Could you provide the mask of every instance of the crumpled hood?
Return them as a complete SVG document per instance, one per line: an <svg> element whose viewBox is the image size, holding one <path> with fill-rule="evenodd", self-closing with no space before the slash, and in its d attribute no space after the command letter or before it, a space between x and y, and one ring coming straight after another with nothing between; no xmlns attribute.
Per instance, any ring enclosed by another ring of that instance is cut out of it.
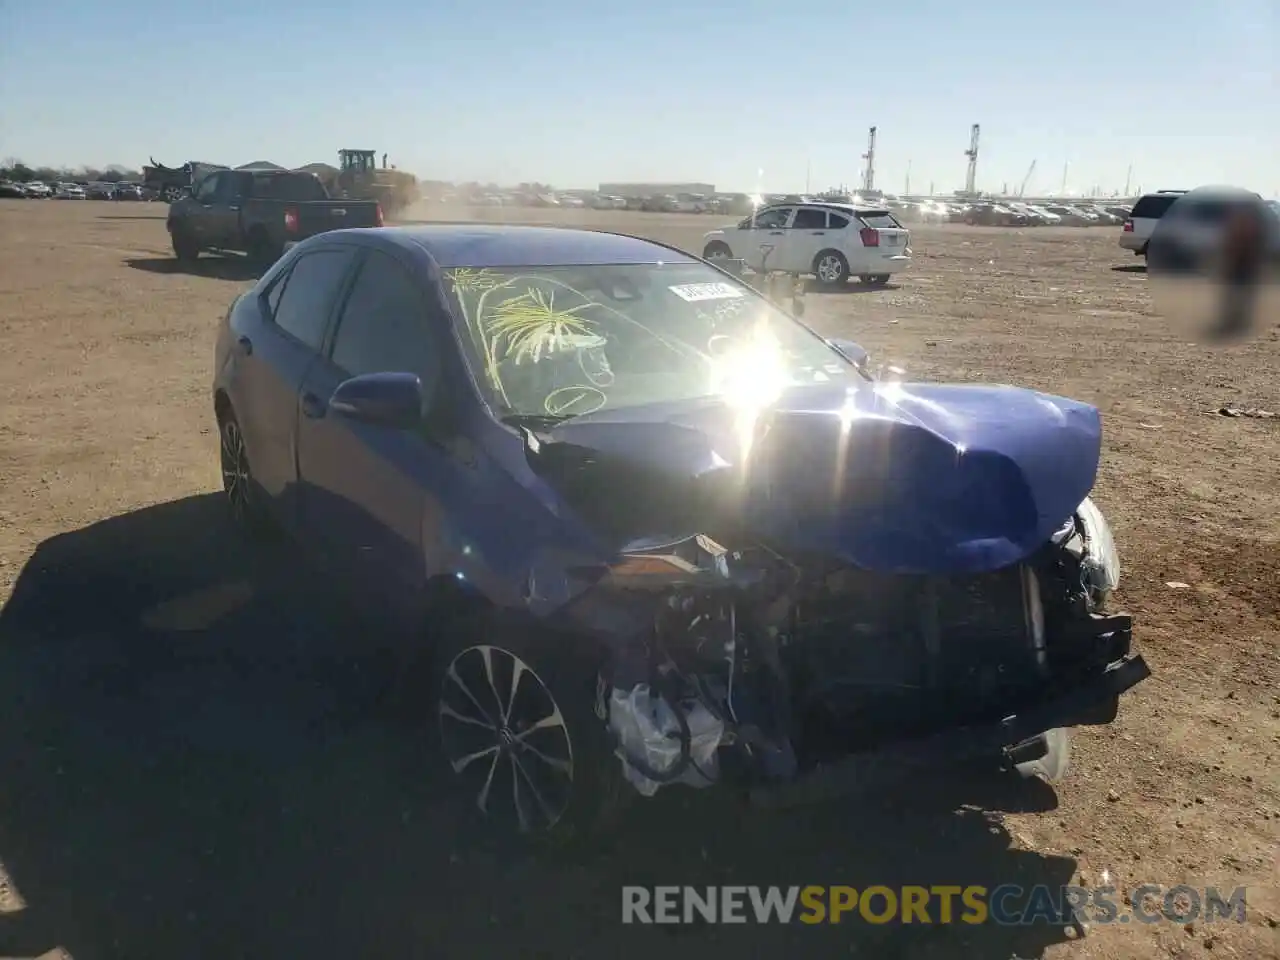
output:
<svg viewBox="0 0 1280 960"><path fill-rule="evenodd" d="M1017 563L1044 544L1089 493L1095 480L1102 443L1099 410L1069 399L1008 386L867 383L815 385L791 389L751 422L722 402L703 400L613 410L574 418L543 433L543 445L581 451L589 463L642 470L657 483L733 479L746 528L778 548L825 554L867 569L905 573L978 572ZM695 530L652 531L684 534Z"/></svg>

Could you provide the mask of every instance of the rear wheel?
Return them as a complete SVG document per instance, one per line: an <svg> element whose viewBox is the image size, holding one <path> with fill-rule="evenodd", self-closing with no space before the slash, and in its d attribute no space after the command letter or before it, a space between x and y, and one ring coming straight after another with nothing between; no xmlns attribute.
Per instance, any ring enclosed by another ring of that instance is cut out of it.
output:
<svg viewBox="0 0 1280 960"><path fill-rule="evenodd" d="M843 254L835 250L826 250L820 252L815 258L813 264L813 273L824 286L838 287L846 283L850 275L850 269L847 261Z"/></svg>
<svg viewBox="0 0 1280 960"><path fill-rule="evenodd" d="M183 188L173 185L165 187L162 191L161 195L165 201L172 203L177 202L184 194Z"/></svg>
<svg viewBox="0 0 1280 960"><path fill-rule="evenodd" d="M220 450L220 461L224 492L233 520L240 529L256 537L265 532L267 525L255 487L242 431L233 412L228 408L219 418Z"/></svg>
<svg viewBox="0 0 1280 960"><path fill-rule="evenodd" d="M269 266L281 257L282 250L271 238L266 230L258 229L252 231L248 239L248 256L256 263L263 266Z"/></svg>

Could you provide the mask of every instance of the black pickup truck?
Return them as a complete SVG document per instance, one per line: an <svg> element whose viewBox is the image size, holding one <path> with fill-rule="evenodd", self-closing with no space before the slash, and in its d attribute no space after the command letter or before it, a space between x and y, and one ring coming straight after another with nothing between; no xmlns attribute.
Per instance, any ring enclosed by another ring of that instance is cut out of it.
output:
<svg viewBox="0 0 1280 960"><path fill-rule="evenodd" d="M166 222L176 257L183 261L194 260L202 250L240 251L263 263L273 262L292 244L317 234L343 228L383 226L383 213L377 201L333 200L317 177L308 173L268 170L224 170L210 173L194 185L190 194L171 204Z"/></svg>

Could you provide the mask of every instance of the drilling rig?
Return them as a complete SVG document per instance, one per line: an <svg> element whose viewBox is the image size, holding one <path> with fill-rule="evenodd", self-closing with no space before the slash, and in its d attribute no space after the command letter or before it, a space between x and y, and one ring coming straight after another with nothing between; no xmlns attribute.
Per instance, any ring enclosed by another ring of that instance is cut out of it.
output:
<svg viewBox="0 0 1280 960"><path fill-rule="evenodd" d="M964 191L965 195L976 196L976 181L977 163L979 151L979 144L980 124L972 124L970 146L964 155L969 158Z"/></svg>
<svg viewBox="0 0 1280 960"><path fill-rule="evenodd" d="M877 127L873 126L869 128L868 150L862 155L862 159L866 161L863 178L862 191L867 194L872 194L875 190L874 178L875 174L875 155Z"/></svg>

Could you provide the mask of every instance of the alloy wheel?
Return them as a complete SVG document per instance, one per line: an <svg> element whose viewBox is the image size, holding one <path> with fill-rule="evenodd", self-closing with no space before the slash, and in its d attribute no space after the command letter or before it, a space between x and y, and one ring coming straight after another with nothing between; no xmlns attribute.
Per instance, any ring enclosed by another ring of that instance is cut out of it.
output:
<svg viewBox="0 0 1280 960"><path fill-rule="evenodd" d="M832 283L840 279L844 269L838 257L830 254L821 258L817 267L817 274L820 280L826 283Z"/></svg>
<svg viewBox="0 0 1280 960"><path fill-rule="evenodd" d="M249 510L249 497L250 471L243 436L235 419L228 418L221 424L221 466L224 490L233 515L237 521L245 520Z"/></svg>
<svg viewBox="0 0 1280 960"><path fill-rule="evenodd" d="M551 830L567 812L574 783L573 749L568 727L553 694L534 670L516 654L495 645L470 646L455 656L441 678L439 715L444 752L454 772L463 780L483 815L504 826L526 833Z"/></svg>

